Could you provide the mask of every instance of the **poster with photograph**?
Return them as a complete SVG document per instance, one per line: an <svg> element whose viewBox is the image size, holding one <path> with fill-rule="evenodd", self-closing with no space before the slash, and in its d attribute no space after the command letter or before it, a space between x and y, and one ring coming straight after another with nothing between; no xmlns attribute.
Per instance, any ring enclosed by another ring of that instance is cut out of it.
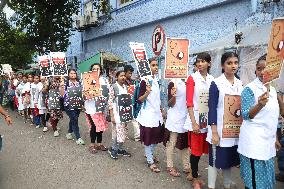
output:
<svg viewBox="0 0 284 189"><path fill-rule="evenodd" d="M108 99L109 95L109 89L107 85L101 85L102 95L104 97Z"/></svg>
<svg viewBox="0 0 284 189"><path fill-rule="evenodd" d="M132 121L133 117L132 110L132 99L130 94L121 94L116 96L118 96L118 104L120 120L122 123L126 123L127 122Z"/></svg>
<svg viewBox="0 0 284 189"><path fill-rule="evenodd" d="M87 72L82 74L83 86L83 95L85 100L92 99L95 97L101 96L101 94L102 94L100 85L99 80L99 76L98 71L93 71L91 72Z"/></svg>
<svg viewBox="0 0 284 189"><path fill-rule="evenodd" d="M42 55L44 56L40 56L38 57L38 61L39 63L41 76L43 76L48 77L52 75L52 68L51 64L50 57L49 55Z"/></svg>
<svg viewBox="0 0 284 189"><path fill-rule="evenodd" d="M239 138L240 129L243 120L241 114L241 96L237 95L225 95L224 100L224 112L223 121L222 138L225 139Z"/></svg>
<svg viewBox="0 0 284 189"><path fill-rule="evenodd" d="M198 101L198 105L199 109L198 108L199 118L199 125L200 129L206 129L208 124L208 115L209 109L208 105L209 95L209 90L200 90L199 95Z"/></svg>
<svg viewBox="0 0 284 189"><path fill-rule="evenodd" d="M60 94L59 89L51 89L49 90L48 101L48 109L60 109Z"/></svg>
<svg viewBox="0 0 284 189"><path fill-rule="evenodd" d="M152 75L149 62L147 56L145 48L144 43L140 43L130 42L130 46L135 62L138 69L139 76L142 78L143 77L150 75Z"/></svg>
<svg viewBox="0 0 284 189"><path fill-rule="evenodd" d="M65 76L69 75L67 73L67 64L65 56L65 53L63 52L51 52L50 55L53 67L53 76Z"/></svg>
<svg viewBox="0 0 284 189"><path fill-rule="evenodd" d="M107 101L106 97L102 96L98 97L96 97L94 98L95 102L95 106L96 112L103 112L101 113L105 112L106 105Z"/></svg>
<svg viewBox="0 0 284 189"><path fill-rule="evenodd" d="M132 97L133 96L135 89L135 85L129 85L128 87L127 85L128 95L129 93Z"/></svg>
<svg viewBox="0 0 284 189"><path fill-rule="evenodd" d="M165 67L164 72L164 78L166 79L179 78L183 79L187 79L188 73L188 56L189 41L188 39L176 38L167 38L166 43Z"/></svg>
<svg viewBox="0 0 284 189"><path fill-rule="evenodd" d="M270 82L280 77L281 70L283 66L284 54L284 18L277 18L272 21L272 30L270 35L270 39L268 45L268 51L266 61L266 67L264 71L264 75L263 82L265 84Z"/></svg>
<svg viewBox="0 0 284 189"><path fill-rule="evenodd" d="M83 104L82 91L82 87L68 87L67 89L69 104L69 109L72 110L77 109L81 109Z"/></svg>

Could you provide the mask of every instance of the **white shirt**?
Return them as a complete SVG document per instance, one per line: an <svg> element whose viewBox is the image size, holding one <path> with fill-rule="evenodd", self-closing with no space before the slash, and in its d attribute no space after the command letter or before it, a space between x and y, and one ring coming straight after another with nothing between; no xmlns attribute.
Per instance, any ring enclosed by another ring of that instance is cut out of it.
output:
<svg viewBox="0 0 284 189"><path fill-rule="evenodd" d="M206 79L206 81L200 73L199 70L191 75L193 79L195 84L194 88L193 103L193 108L195 120L199 125L199 104L198 100L201 92L205 92L205 93L209 94L209 90L211 83L214 79L215 78L211 75L207 74ZM191 131L193 131L192 124L189 114L187 114L187 118L185 122L184 129ZM203 133L207 132L207 128L205 129L200 129L200 132ZM208 117L207 115L207 119L208 121Z"/></svg>
<svg viewBox="0 0 284 189"><path fill-rule="evenodd" d="M22 81L17 87L16 89L17 93L16 91L16 96L18 100L18 110L20 111L24 109L23 101L22 96L24 87L24 83ZM18 93L19 91L19 95Z"/></svg>
<svg viewBox="0 0 284 189"><path fill-rule="evenodd" d="M234 80L234 84L232 85L226 78L224 74L222 74L222 75L214 80L215 84L216 84L219 91L219 96L217 108L217 131L220 138L220 147L231 147L237 145L238 145L238 138L231 138L227 139L222 138L223 121L224 111L224 99L226 94L229 95L238 95L240 96L243 89L242 82L238 79L235 76ZM208 130L207 139L206 139L211 145L212 143L212 131L210 126L209 125Z"/></svg>
<svg viewBox="0 0 284 189"><path fill-rule="evenodd" d="M260 160L268 160L271 158L276 156L276 150L275 146L277 126L278 122L279 112L280 112L277 98L277 94L275 88L271 86L269 94L269 99L267 103L256 115L253 119L244 120L242 125L240 129L240 134L238 150L239 153L249 158ZM265 92L267 92L267 89L258 78L252 82L247 85L252 91L254 95L255 100L254 107L258 102L258 98Z"/></svg>
<svg viewBox="0 0 284 189"><path fill-rule="evenodd" d="M165 126L168 130L172 132L183 133L187 132L187 130L183 129L187 115L186 98L186 87L184 82L180 79L176 79L175 81L171 81L174 83L177 90L176 97L176 102L174 106L169 108L167 112L167 118Z"/></svg>
<svg viewBox="0 0 284 189"><path fill-rule="evenodd" d="M150 76L149 81L152 81L151 91L145 101L146 101L146 105L144 107L144 101L141 108L141 109L138 114L136 121L145 127L150 127L150 128L160 126L158 125L163 123L163 121L162 114L160 109L161 105L160 95L160 91L157 77L153 78L151 77Z"/></svg>
<svg viewBox="0 0 284 189"><path fill-rule="evenodd" d="M43 99L43 95L44 95L42 91L44 86L41 82L39 83L38 84L39 95L38 98L38 109L45 110L46 108L45 99Z"/></svg>
<svg viewBox="0 0 284 189"><path fill-rule="evenodd" d="M31 85L31 89L30 93L31 95L30 104L30 108L35 108L35 104L39 103L38 102L39 96L39 86L42 85L40 82L38 84L32 83ZM34 89L35 93L33 95L32 92Z"/></svg>

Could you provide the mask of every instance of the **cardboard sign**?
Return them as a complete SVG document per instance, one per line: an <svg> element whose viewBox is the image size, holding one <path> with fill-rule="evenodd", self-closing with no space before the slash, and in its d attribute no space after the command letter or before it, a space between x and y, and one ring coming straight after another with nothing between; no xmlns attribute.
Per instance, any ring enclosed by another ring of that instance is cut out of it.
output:
<svg viewBox="0 0 284 189"><path fill-rule="evenodd" d="M48 108L51 109L60 109L60 96L59 89L50 89L49 91L48 104Z"/></svg>
<svg viewBox="0 0 284 189"><path fill-rule="evenodd" d="M99 77L98 71L93 71L91 72L87 72L82 74L83 86L83 93L85 100L92 99L95 97L101 96L101 92L100 88Z"/></svg>
<svg viewBox="0 0 284 189"><path fill-rule="evenodd" d="M188 68L188 56L189 40L187 39L181 39L167 38L166 43L167 46L165 58L165 71L164 75L165 79L178 78L185 79L187 78Z"/></svg>
<svg viewBox="0 0 284 189"><path fill-rule="evenodd" d="M105 112L105 111L107 100L105 97L101 96L100 97L96 97L94 98L95 102L96 113L97 112Z"/></svg>
<svg viewBox="0 0 284 189"><path fill-rule="evenodd" d="M241 96L237 95L225 95L224 100L224 113L223 122L222 137L223 139L239 138L240 128L242 124L243 120L241 114Z"/></svg>
<svg viewBox="0 0 284 189"><path fill-rule="evenodd" d="M207 128L208 122L208 115L209 109L208 105L209 95L209 90L201 90L199 93L198 104L199 110L198 108L199 118L199 125L200 129L204 129Z"/></svg>
<svg viewBox="0 0 284 189"><path fill-rule="evenodd" d="M152 49L154 53L156 56L160 56L161 53L163 49L166 38L165 40L165 33L163 28L159 25L154 29L154 31L152 37Z"/></svg>
<svg viewBox="0 0 284 189"><path fill-rule="evenodd" d="M52 75L52 71L51 66L50 56L48 55L42 55L44 56L40 56L39 55L38 60L39 63L41 76L43 76L47 77Z"/></svg>
<svg viewBox="0 0 284 189"><path fill-rule="evenodd" d="M53 76L65 76L69 75L67 73L67 63L65 57L65 53L61 52L51 52L50 54L52 62L53 68Z"/></svg>
<svg viewBox="0 0 284 189"><path fill-rule="evenodd" d="M68 87L67 89L69 104L69 109L72 110L77 109L81 109L83 103L82 92L82 87Z"/></svg>
<svg viewBox="0 0 284 189"><path fill-rule="evenodd" d="M132 121L133 117L132 110L132 99L130 94L121 94L116 96L118 96L118 104L120 120L122 123L126 123L127 122Z"/></svg>
<svg viewBox="0 0 284 189"><path fill-rule="evenodd" d="M150 67L147 56L146 51L144 45L144 43L138 43L130 42L130 46L132 53L134 57L135 62L138 69L138 74L139 72L140 77L144 77L150 75L152 75Z"/></svg>
<svg viewBox="0 0 284 189"><path fill-rule="evenodd" d="M277 18L279 19L274 19L272 23L272 29L268 46L268 52L266 60L266 65L263 81L264 84L268 83L280 77L281 70L283 66L284 54L284 18Z"/></svg>

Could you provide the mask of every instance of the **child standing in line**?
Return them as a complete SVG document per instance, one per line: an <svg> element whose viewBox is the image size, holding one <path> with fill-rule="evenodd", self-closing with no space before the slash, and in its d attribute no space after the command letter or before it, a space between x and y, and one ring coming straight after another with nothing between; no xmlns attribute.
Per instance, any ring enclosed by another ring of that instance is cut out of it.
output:
<svg viewBox="0 0 284 189"><path fill-rule="evenodd" d="M39 128L40 126L40 118L38 106L39 93L39 89L41 84L39 81L39 77L40 76L36 75L34 77L34 81L35 82L31 83L31 94L30 107L32 112L34 124L35 124L36 128Z"/></svg>

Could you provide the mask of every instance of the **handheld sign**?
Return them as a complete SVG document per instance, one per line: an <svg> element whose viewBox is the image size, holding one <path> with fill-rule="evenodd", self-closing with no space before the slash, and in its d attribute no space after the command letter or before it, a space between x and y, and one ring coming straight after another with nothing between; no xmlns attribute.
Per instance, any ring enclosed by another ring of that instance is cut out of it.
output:
<svg viewBox="0 0 284 189"><path fill-rule="evenodd" d="M154 53L156 56L160 56L161 53L163 49L165 41L165 33L163 28L159 25L154 29L154 31L152 37L152 49Z"/></svg>

